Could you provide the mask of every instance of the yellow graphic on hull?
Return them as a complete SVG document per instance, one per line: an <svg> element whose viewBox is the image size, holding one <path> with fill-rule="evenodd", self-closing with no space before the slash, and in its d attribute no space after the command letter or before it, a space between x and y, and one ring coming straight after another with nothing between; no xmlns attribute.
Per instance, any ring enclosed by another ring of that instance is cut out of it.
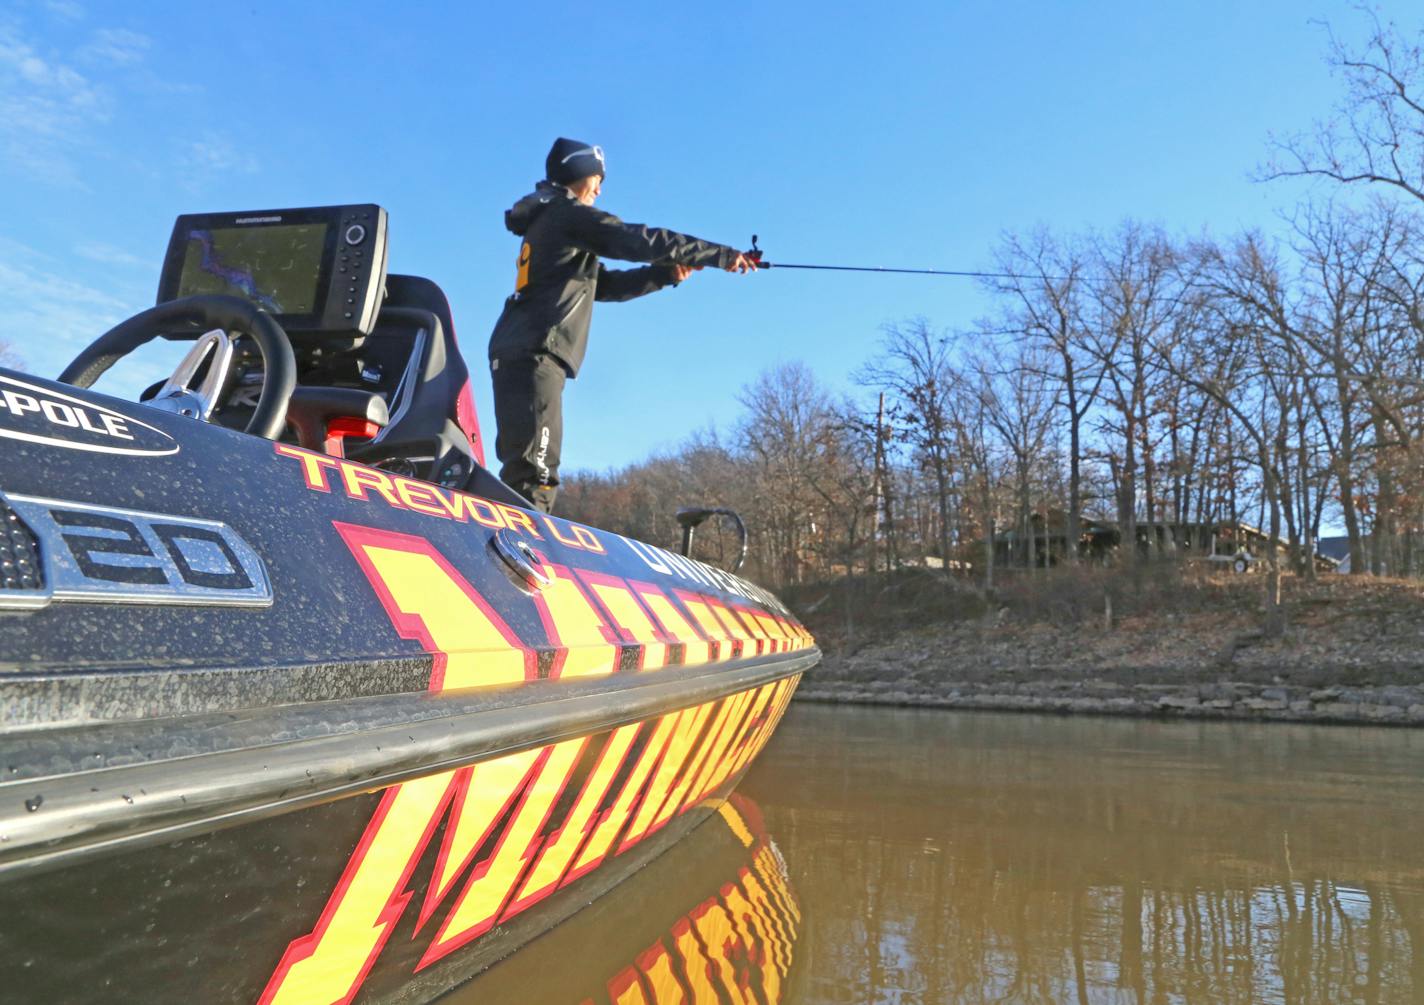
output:
<svg viewBox="0 0 1424 1005"><path fill-rule="evenodd" d="M345 1003L355 996L409 903L421 891L417 933L451 900L416 968L425 968L634 845L678 815L718 795L768 741L798 681L791 677L594 736L575 738L388 787L312 931L290 942L262 994L261 1003ZM755 616L701 597L701 610L677 611L672 597L647 585L553 567L554 585L536 600L546 638L541 646L557 649L550 676L585 677L616 673L620 644L638 644L645 670L657 670L675 653L693 663L742 655L743 646L784 652L811 646L810 636L796 626L762 622ZM418 641L433 657L431 691L534 679L538 655L428 540L414 535L336 524L400 635ZM688 930L723 937L737 922L719 911L688 918ZM442 836L433 875L417 880L416 865L438 832Z"/></svg>

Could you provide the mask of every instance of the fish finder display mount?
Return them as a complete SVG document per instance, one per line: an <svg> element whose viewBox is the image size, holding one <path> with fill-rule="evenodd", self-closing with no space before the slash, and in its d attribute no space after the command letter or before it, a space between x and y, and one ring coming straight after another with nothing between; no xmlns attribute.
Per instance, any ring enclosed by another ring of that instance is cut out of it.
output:
<svg viewBox="0 0 1424 1005"><path fill-rule="evenodd" d="M382 302L387 262L387 213L374 203L326 207L182 215L177 218L165 258L158 293L159 304L199 294L225 294L246 298L273 316L289 335L368 335L374 330Z"/></svg>

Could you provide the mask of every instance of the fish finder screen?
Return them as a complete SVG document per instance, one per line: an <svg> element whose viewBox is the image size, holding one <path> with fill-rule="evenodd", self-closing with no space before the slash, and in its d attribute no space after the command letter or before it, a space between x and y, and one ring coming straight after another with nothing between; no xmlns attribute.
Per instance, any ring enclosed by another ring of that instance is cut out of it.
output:
<svg viewBox="0 0 1424 1005"><path fill-rule="evenodd" d="M316 311L322 276L323 256L329 227L326 223L299 224L197 229L189 230L177 296L223 294L240 296L252 301L274 315L308 315Z"/></svg>

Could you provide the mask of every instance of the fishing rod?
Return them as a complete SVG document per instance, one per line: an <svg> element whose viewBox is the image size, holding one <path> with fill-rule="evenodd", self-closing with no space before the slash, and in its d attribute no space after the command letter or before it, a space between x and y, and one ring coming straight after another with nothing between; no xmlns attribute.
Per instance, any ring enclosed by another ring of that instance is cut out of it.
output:
<svg viewBox="0 0 1424 1005"><path fill-rule="evenodd" d="M759 235L753 235L751 251L746 256L757 264L758 269L792 269L826 271L841 271L925 275L995 279L1021 279L1064 282L1071 281L1072 277L966 270L917 269L875 266L863 266L812 264L798 264L768 261L763 258L764 252L757 245Z"/></svg>

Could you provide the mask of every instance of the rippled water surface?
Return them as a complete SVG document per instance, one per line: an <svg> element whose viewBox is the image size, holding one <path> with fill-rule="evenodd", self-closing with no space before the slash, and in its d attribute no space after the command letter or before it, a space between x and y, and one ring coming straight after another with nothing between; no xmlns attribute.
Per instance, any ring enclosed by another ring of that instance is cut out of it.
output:
<svg viewBox="0 0 1424 1005"><path fill-rule="evenodd" d="M795 705L730 804L630 880L451 996L456 1005L497 1002L639 1005L1016 1002L1120 1003L1424 1002L1424 730L1169 722Z"/></svg>
<svg viewBox="0 0 1424 1005"><path fill-rule="evenodd" d="M782 854L803 915L787 1002L1424 1002L1424 732L1398 729L1119 720L796 705L739 790L761 806L768 834Z"/></svg>

